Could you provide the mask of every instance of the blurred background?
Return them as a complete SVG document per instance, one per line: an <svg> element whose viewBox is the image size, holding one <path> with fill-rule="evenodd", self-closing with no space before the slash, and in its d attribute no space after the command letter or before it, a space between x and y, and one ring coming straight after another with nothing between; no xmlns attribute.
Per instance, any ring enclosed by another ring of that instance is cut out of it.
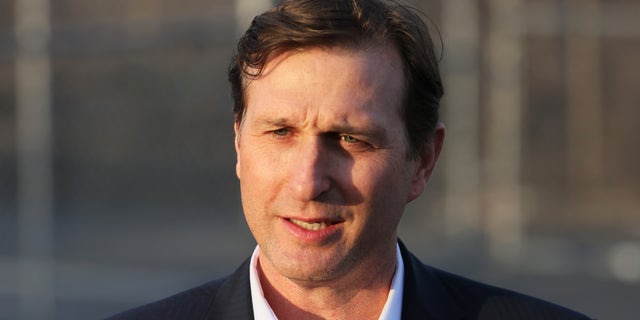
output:
<svg viewBox="0 0 640 320"><path fill-rule="evenodd" d="M255 14L270 6L270 0L123 0L101 1L64 0L0 0L0 319L100 319L118 311L170 295L228 273L248 257L255 244L243 221L234 167L232 112L226 75L235 40ZM640 91L637 83L640 72L640 2L633 0L418 0L411 2L429 15L444 39L442 69L447 93L441 110L448 131L444 154L426 194L409 205L400 229L400 237L426 263L482 281L552 300L600 319L636 319L640 299L640 136L636 129L640 115Z"/></svg>

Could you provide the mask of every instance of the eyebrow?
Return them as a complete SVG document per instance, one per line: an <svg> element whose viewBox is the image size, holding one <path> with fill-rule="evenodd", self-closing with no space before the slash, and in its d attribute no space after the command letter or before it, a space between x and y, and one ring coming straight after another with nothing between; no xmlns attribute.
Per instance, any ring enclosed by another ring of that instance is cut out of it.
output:
<svg viewBox="0 0 640 320"><path fill-rule="evenodd" d="M287 127L292 126L291 121L288 119L283 117L281 118L277 118L271 119L269 118L265 119L261 119L257 121L256 120L256 124L261 126L278 127Z"/></svg>
<svg viewBox="0 0 640 320"><path fill-rule="evenodd" d="M386 137L384 130L380 130L378 126L364 127L356 127L346 123L343 124L335 124L330 127L329 131L334 132L339 132L355 134L360 135L370 136L376 138L382 138Z"/></svg>
<svg viewBox="0 0 640 320"><path fill-rule="evenodd" d="M345 133L369 137L379 142L383 143L387 142L387 134L385 130L381 130L379 125L374 124L364 127L353 126L345 121L340 123L333 124L324 132L341 133ZM293 127L297 126L288 118L281 117L279 118L271 118L261 119L255 123L259 128L270 128Z"/></svg>
<svg viewBox="0 0 640 320"><path fill-rule="evenodd" d="M269 118L265 119L260 119L255 122L255 125L258 130L264 130L268 129L270 130L274 128L283 128L294 127L293 123L288 119L286 118Z"/></svg>

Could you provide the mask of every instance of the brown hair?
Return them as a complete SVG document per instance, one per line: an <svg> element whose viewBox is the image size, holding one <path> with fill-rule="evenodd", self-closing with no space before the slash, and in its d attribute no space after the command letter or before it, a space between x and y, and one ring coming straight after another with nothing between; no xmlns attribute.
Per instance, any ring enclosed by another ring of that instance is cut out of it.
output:
<svg viewBox="0 0 640 320"><path fill-rule="evenodd" d="M374 44L391 43L395 45L403 60L405 79L404 117L411 155L416 156L434 129L438 121L439 102L443 94L443 88L440 76L436 51L427 26L415 9L393 1L377 0L284 0L276 7L256 17L247 31L238 42L237 49L230 66L228 76L231 84L235 121L241 123L245 109L245 93L246 79L254 79L260 76L269 59L289 50L308 47L333 47L360 48Z"/></svg>

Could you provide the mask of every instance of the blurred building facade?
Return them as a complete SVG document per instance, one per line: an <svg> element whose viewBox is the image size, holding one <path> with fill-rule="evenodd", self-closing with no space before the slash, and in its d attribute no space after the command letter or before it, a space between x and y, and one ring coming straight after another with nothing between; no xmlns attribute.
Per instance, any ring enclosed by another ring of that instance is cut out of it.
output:
<svg viewBox="0 0 640 320"><path fill-rule="evenodd" d="M0 311L0 319L63 319L97 317L155 296L151 293L123 294L123 278L160 279L164 289L199 281L184 274L210 275L231 270L225 267L214 270L221 253L228 255L231 267L245 256L252 244L242 220L234 168L232 117L226 72L237 36L250 16L269 1L137 0L96 2L75 0L4 0L0 2ZM446 92L441 111L448 131L445 151L428 192L409 207L400 235L415 247L423 246L425 256L436 247L448 251L440 256L458 255L453 248L474 244L486 252L487 263L518 270L544 259L536 269L629 281L635 287L640 280L640 138L635 128L640 115L640 94L635 81L640 71L640 3L632 0L414 0L413 4L428 14L441 33L444 44L442 66ZM30 312L29 303L40 302L45 308ZM580 262L556 263L560 255ZM241 250L222 248L234 241ZM167 281L167 273L184 280ZM85 275L81 282L73 274Z"/></svg>

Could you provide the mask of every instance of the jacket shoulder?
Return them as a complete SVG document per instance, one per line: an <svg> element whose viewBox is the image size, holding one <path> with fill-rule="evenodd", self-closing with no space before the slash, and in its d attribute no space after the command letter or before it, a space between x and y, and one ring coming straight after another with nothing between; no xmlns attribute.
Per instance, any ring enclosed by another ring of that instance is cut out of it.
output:
<svg viewBox="0 0 640 320"><path fill-rule="evenodd" d="M230 276L211 281L202 285L176 294L163 299L140 306L123 312L107 318L106 320L124 320L147 319L179 319L189 315L193 316L206 314L211 304L217 295L220 287Z"/></svg>
<svg viewBox="0 0 640 320"><path fill-rule="evenodd" d="M253 319L250 290L249 269L250 259L246 259L231 275L212 281L161 300L144 305L107 318L107 320L126 320L149 319L160 320L193 319L213 320L218 319Z"/></svg>
<svg viewBox="0 0 640 320"><path fill-rule="evenodd" d="M423 267L427 268L431 268L433 272L447 289L459 305L464 305L467 309L469 314L473 314L472 319L524 319L574 320L591 319L584 315L556 304L510 290L497 287L472 280L440 270L426 266Z"/></svg>
<svg viewBox="0 0 640 320"><path fill-rule="evenodd" d="M429 266L424 264L416 257L400 242L401 251L405 266L405 289L403 299L403 319L425 319L423 315L427 314L429 319L485 319L498 320L502 319L543 320L580 320L589 318L579 313L555 304L514 291L482 283Z"/></svg>

